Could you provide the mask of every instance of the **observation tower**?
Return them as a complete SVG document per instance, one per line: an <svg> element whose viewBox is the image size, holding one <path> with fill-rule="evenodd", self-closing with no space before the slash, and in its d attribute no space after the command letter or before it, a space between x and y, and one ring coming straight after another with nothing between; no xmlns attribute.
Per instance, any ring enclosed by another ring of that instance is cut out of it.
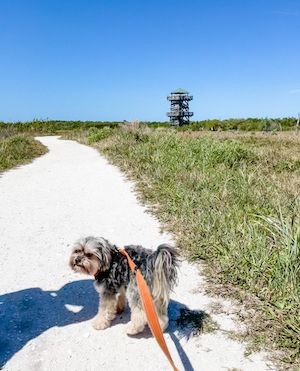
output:
<svg viewBox="0 0 300 371"><path fill-rule="evenodd" d="M166 98L171 102L170 112L167 113L167 116L170 117L170 121L173 125L177 126L181 126L189 123L189 119L194 113L189 111L189 102L194 98L188 92L182 89L177 89L171 92L171 94Z"/></svg>

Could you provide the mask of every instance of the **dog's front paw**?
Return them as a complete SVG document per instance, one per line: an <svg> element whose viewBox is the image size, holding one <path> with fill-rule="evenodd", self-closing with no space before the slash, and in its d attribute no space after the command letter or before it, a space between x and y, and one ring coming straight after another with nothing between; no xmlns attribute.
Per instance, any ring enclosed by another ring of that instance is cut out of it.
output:
<svg viewBox="0 0 300 371"><path fill-rule="evenodd" d="M103 330L109 327L110 326L110 322L104 318L102 317L95 317L93 321L92 322L92 326L97 330Z"/></svg>

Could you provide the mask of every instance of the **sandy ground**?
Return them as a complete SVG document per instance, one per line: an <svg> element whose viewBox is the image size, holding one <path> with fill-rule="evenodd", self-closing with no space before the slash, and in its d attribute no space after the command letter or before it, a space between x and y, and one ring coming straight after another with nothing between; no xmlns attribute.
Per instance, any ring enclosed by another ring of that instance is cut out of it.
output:
<svg viewBox="0 0 300 371"><path fill-rule="evenodd" d="M93 149L71 141L59 140L55 137L43 137L39 140L49 147L50 152L30 164L3 174L0 178L0 269L1 273L0 290L0 361L5 370L81 370L170 370L169 365L148 330L136 339L125 335L125 328L129 318L129 309L105 331L95 331L90 323L97 310L98 299L91 280L72 273L67 264L71 244L79 237L87 235L104 236L120 246L130 243L138 243L154 249L159 243L170 241L172 237L161 233L159 224L138 202L133 191L133 185L125 179L118 169L112 166ZM271 370L262 353L244 357L245 346L226 338L226 331L236 328L231 315L231 303L218 300L225 309L222 314L213 317L220 324L220 331L192 337L189 329L177 329L175 321L181 308L207 310L215 300L204 295L201 291L202 279L194 265L182 263L179 284L169 308L171 320L166 339L175 362L181 370Z"/></svg>

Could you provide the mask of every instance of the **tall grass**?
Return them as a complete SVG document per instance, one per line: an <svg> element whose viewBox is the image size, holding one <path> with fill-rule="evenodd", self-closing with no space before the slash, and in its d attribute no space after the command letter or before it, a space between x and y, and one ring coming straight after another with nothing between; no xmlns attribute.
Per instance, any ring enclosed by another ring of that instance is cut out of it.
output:
<svg viewBox="0 0 300 371"><path fill-rule="evenodd" d="M293 169L293 176L286 182L288 172L284 169L277 170L276 166L284 159L284 150L275 158L269 158L270 150L277 152L281 145L263 138L261 142L255 139L237 140L207 137L190 137L165 129L150 130L149 128L125 128L112 132L108 139L98 142L98 148L132 177L136 179L141 195L168 230L176 236L178 245L193 259L206 260L207 276L210 280L240 287L239 296L243 298L243 292L251 292L259 300L259 304L253 299L253 304L259 314L252 325L256 332L256 340L262 342L270 341L278 347L288 349L286 360L296 359L299 355L300 333L299 312L300 255L299 251L300 233L300 211L299 194L300 174L298 169ZM294 146L291 141L285 150L287 151ZM299 157L299 153L295 150L294 155Z"/></svg>
<svg viewBox="0 0 300 371"><path fill-rule="evenodd" d="M29 162L33 159L47 152L47 148L39 142L31 137L19 135L14 135L5 130L6 131L0 131L0 172L7 170L18 165L24 164Z"/></svg>

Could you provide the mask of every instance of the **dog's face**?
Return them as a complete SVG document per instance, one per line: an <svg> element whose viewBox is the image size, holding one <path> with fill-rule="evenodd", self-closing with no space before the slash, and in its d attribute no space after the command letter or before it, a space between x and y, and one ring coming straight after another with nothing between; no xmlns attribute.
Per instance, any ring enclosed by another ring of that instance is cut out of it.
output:
<svg viewBox="0 0 300 371"><path fill-rule="evenodd" d="M110 246L107 240L100 238L88 237L80 240L75 243L73 247L69 263L71 267L74 271L94 276L100 272L103 272L109 269L111 259Z"/></svg>

